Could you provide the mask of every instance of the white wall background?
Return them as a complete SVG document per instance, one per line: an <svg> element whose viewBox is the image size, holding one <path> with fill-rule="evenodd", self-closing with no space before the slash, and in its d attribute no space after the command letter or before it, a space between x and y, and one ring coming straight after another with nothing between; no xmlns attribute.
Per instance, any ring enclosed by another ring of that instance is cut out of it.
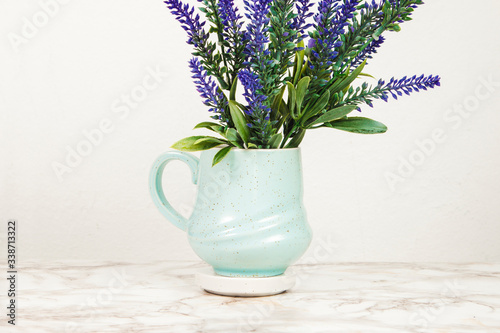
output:
<svg viewBox="0 0 500 333"><path fill-rule="evenodd" d="M80 1L35 1L1 0L0 5L0 220L4 226L10 217L19 220L19 253L22 260L99 259L137 262L168 259L197 259L188 244L186 236L163 218L150 201L147 183L149 168L156 157L178 139L193 134L192 126L209 118L190 80L187 62L191 54L183 32L161 1L132 0ZM442 75L442 88L387 103L377 102L374 109L365 108L364 114L386 123L391 130L383 136L363 136L326 129L308 133L302 146L306 205L315 237L310 253L323 243L331 242L335 250L320 260L327 261L448 261L463 262L500 260L500 130L500 41L499 1L432 0L415 12L414 20L403 25L403 32L386 35L388 41L365 71L384 78L424 73ZM176 163L167 168L168 198L187 215L196 195L186 167ZM75 149L87 139L82 132L97 129L103 121L108 131L98 143L59 180L52 166L54 162L65 164L69 149ZM135 107L126 107L121 98L140 86L151 70L162 72L155 87ZM444 137L428 155L423 156L417 143L429 140L437 129ZM392 186L386 179L388 173L402 178ZM402 168L402 160L417 162L416 166ZM43 8L52 13L48 20Z"/></svg>

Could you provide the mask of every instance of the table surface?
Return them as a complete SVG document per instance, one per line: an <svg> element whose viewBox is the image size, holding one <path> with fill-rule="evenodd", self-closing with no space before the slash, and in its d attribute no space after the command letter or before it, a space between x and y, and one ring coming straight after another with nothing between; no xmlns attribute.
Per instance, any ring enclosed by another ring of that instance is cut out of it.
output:
<svg viewBox="0 0 500 333"><path fill-rule="evenodd" d="M206 265L198 262L166 261L142 264L110 263L99 262L85 263L71 262L24 264L18 270L16 327L8 324L4 313L0 328L1 332L201 332L298 332L381 332L385 333L418 332L456 333L467 332L500 332L500 264L420 264L398 263L349 263L306 265L295 265L293 269L298 278L298 284L290 291L276 296L248 298L216 296L205 292L195 285L194 273Z"/></svg>

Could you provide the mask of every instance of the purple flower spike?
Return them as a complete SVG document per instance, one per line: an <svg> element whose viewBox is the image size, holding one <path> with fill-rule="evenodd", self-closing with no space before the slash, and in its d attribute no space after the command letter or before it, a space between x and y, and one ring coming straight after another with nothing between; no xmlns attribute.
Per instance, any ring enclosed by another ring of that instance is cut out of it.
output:
<svg viewBox="0 0 500 333"><path fill-rule="evenodd" d="M230 30L235 32L239 32L241 28L243 23L241 22L242 16L238 14L238 10L235 6L233 0L219 0L218 5L219 14L223 25L226 32ZM227 36L225 36L225 37L227 41Z"/></svg>
<svg viewBox="0 0 500 333"><path fill-rule="evenodd" d="M265 105L267 97L261 94L262 87L258 75L247 69L243 69L238 73L238 77L243 86L245 91L243 95L248 103L248 108L245 112L250 118L249 128L251 128L255 139L254 143L258 145L262 145L266 146L268 144L272 130L272 126L270 120L271 109Z"/></svg>
<svg viewBox="0 0 500 333"><path fill-rule="evenodd" d="M304 34L304 31L311 27L313 25L310 23L306 23L307 19L313 16L313 12L309 12L313 4L310 0L298 0L296 4L297 16L293 20L292 28L298 31L302 34ZM302 39L306 36L304 35L299 39Z"/></svg>
<svg viewBox="0 0 500 333"><path fill-rule="evenodd" d="M220 120L223 125L227 125L228 116L226 115L225 108L228 104L228 103L224 95L220 90L215 82L208 76L206 71L204 71L203 67L197 58L192 58L189 62L189 66L193 74L192 77L196 86L197 90L202 98L204 99L203 103L211 108L208 110L216 114L212 118Z"/></svg>
<svg viewBox="0 0 500 333"><path fill-rule="evenodd" d="M315 68L314 75L320 74L324 71L329 71L329 68L339 53L335 49L343 45L339 36L344 33L344 29L348 24L348 20L353 17L356 7L360 0L344 0L343 2L339 0L321 0L318 5L318 12L314 17L315 22L314 26L319 35L315 38L312 55L313 53Z"/></svg>
<svg viewBox="0 0 500 333"><path fill-rule="evenodd" d="M266 47L269 42L267 35L266 35L269 29L269 18L267 18L272 0L257 0L251 3L249 0L245 0L244 2L247 13L245 14L247 18L251 20L247 27L247 31L245 34L245 39L247 42L245 53L248 58L245 63L246 65L253 64L260 68L263 72L265 65L265 58L269 52Z"/></svg>
<svg viewBox="0 0 500 333"><path fill-rule="evenodd" d="M418 77L414 76L410 78L404 77L398 80L393 78L386 84L383 80L379 80L377 87L381 92L381 99L387 102L389 98L389 93L395 100L404 93L409 96L412 91L418 92L420 89L425 90L429 88L433 88L436 86L440 86L440 77L431 75L426 78L423 74Z"/></svg>
<svg viewBox="0 0 500 333"><path fill-rule="evenodd" d="M181 24L182 28L186 31L188 35L188 39L187 43L198 47L205 44L209 37L207 33L202 29L206 22L200 22L200 18L198 14L194 15L194 8L189 6L188 4L184 4L179 0L168 0L164 1L171 12Z"/></svg>
<svg viewBox="0 0 500 333"><path fill-rule="evenodd" d="M264 118L270 113L270 109L264 105L264 101L266 100L266 96L259 93L263 87L260 83L257 74L253 73L246 69L245 69L238 72L238 77L242 84L245 90L243 95L250 107L246 112L247 114L259 117ZM261 117L263 113L265 117Z"/></svg>
<svg viewBox="0 0 500 333"><path fill-rule="evenodd" d="M366 59L372 59L372 54L373 54L377 53L377 49L384 43L385 39L382 35L378 39L374 39L364 50L359 53L353 61L352 64L353 67L357 67Z"/></svg>

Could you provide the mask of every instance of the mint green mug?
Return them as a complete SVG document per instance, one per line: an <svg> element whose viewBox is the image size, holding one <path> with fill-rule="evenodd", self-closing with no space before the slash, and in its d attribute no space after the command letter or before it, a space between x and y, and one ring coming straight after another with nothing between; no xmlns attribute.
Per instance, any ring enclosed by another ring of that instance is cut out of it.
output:
<svg viewBox="0 0 500 333"><path fill-rule="evenodd" d="M176 151L166 152L155 161L150 174L150 190L154 203L163 215L176 226L187 232L190 245L198 256L213 267L216 273L224 276L247 277L263 277L280 275L307 250L312 238L312 233L307 221L302 199L303 195L302 174L300 147L291 149L233 149L218 165L212 166L212 160L218 149L203 151L199 159L191 154ZM162 185L162 175L166 164L174 160L184 161L191 169L193 183L198 185L198 194L192 215L187 219L174 210L165 197Z"/></svg>

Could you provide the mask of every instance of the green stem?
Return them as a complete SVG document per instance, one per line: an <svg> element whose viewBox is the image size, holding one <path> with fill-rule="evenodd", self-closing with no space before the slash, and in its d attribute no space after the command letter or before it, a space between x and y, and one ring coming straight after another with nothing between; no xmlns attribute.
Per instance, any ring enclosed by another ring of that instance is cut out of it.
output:
<svg viewBox="0 0 500 333"><path fill-rule="evenodd" d="M224 64L224 65L226 68L226 76L228 84L228 86L231 86L231 79L229 73L229 69L226 58L225 54L225 49L223 45L221 45L221 51Z"/></svg>
<svg viewBox="0 0 500 333"><path fill-rule="evenodd" d="M297 123L295 123L291 130L288 133L283 140L280 146L280 149L284 148L285 145L287 141L299 126L299 124Z"/></svg>

